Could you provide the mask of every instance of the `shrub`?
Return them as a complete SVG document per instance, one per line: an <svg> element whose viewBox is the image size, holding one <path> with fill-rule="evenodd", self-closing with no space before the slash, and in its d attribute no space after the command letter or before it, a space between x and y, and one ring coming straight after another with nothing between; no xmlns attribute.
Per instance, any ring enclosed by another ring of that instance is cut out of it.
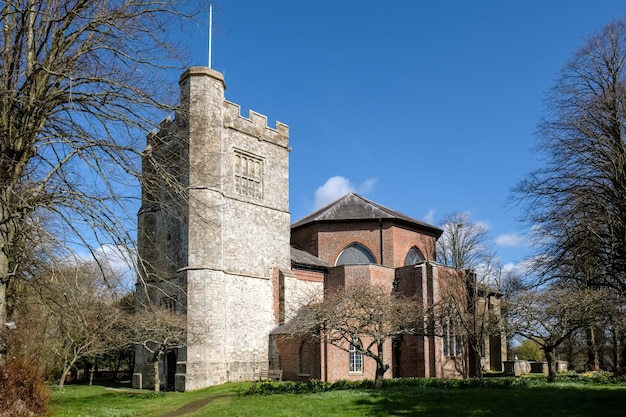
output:
<svg viewBox="0 0 626 417"><path fill-rule="evenodd" d="M43 369L37 361L33 359L21 358L13 358L7 360L4 366L0 368L0 403L2 406L0 409L0 417L16 417L38 415L42 415L46 413L49 401L49 393L45 385L43 374Z"/></svg>
<svg viewBox="0 0 626 417"><path fill-rule="evenodd" d="M582 373L570 373L559 375L558 380L564 380L593 385L594 384L623 384L626 380L624 377L617 376L612 373L603 371L589 371Z"/></svg>
<svg viewBox="0 0 626 417"><path fill-rule="evenodd" d="M516 387L533 387L550 386L551 384L547 382L545 376L528 376L524 377L513 377L453 379L433 378L401 378L385 379L384 388L413 387L444 389L461 389L470 388L493 389L510 389ZM245 395L266 395L282 393L303 393L348 390L374 390L374 380L347 381L343 380L332 382L325 382L317 380L312 380L307 382L285 382L267 381L255 383L246 391L240 394ZM561 374L557 375L557 382L563 383L586 384L626 384L626 379L613 376L605 372L592 372L594 373L577 374L573 373Z"/></svg>

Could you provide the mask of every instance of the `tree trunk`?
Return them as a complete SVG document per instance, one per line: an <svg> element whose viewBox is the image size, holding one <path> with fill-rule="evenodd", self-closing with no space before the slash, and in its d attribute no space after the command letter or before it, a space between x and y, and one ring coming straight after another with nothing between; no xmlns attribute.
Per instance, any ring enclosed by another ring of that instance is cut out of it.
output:
<svg viewBox="0 0 626 417"><path fill-rule="evenodd" d="M469 344L470 350L469 354L470 358L469 358L473 363L474 370L475 374L474 376L482 380L483 376L481 359L481 346L476 337L471 335L470 334L469 340ZM471 377L471 371L470 374Z"/></svg>
<svg viewBox="0 0 626 417"><path fill-rule="evenodd" d="M587 335L588 357L588 368L592 371L596 371L600 369L599 362L598 349L595 336L595 328L592 326L587 329Z"/></svg>
<svg viewBox="0 0 626 417"><path fill-rule="evenodd" d="M388 365L383 365L377 361L377 367L376 371L374 387L378 389L383 387L384 383L384 375L389 367Z"/></svg>
<svg viewBox="0 0 626 417"><path fill-rule="evenodd" d="M483 379L482 360L480 353L476 352L475 351L474 356L476 371L476 377L477 377L481 380Z"/></svg>
<svg viewBox="0 0 626 417"><path fill-rule="evenodd" d="M159 366L159 360L157 355L156 357L153 361L154 379L154 392L158 392L160 391L160 387Z"/></svg>
<svg viewBox="0 0 626 417"><path fill-rule="evenodd" d="M389 367L389 366L384 363L383 343L378 341L377 346L378 356L379 357L375 358L377 367L376 370L375 381L374 386L378 389L383 387L384 383L384 375Z"/></svg>
<svg viewBox="0 0 626 417"><path fill-rule="evenodd" d="M620 353L619 363L618 368L625 367L626 367L626 333L624 332L620 332L619 341L620 339L620 345L622 349Z"/></svg>
<svg viewBox="0 0 626 417"><path fill-rule="evenodd" d="M59 380L59 384L58 385L61 390L64 388L64 382L69 372L70 374L71 369L75 363L77 358L75 357L66 365Z"/></svg>
<svg viewBox="0 0 626 417"><path fill-rule="evenodd" d="M548 368L548 377L547 381L550 383L555 381L556 377L556 373L554 367L554 363L553 350L550 348L543 348L546 359Z"/></svg>
<svg viewBox="0 0 626 417"><path fill-rule="evenodd" d="M11 219L10 213L7 207L0 207L0 367L4 364L6 354L9 350L8 329L6 325L8 318L8 293L7 295L8 284L11 276L10 271L10 251L15 233L15 221ZM10 200L10 193L6 188L2 190L1 197L3 205ZM8 168L4 167L1 169L5 170Z"/></svg>
<svg viewBox="0 0 626 417"><path fill-rule="evenodd" d="M2 250L4 245L0 244L0 366L4 365L5 357L9 348L8 335L8 330L6 325L8 317L7 316L7 293L6 295L7 286L6 282L8 278L8 259Z"/></svg>
<svg viewBox="0 0 626 417"><path fill-rule="evenodd" d="M613 367L613 373L617 373L619 366L618 338L617 333L615 330L615 328L611 328L612 355ZM571 360L570 363L572 363Z"/></svg>

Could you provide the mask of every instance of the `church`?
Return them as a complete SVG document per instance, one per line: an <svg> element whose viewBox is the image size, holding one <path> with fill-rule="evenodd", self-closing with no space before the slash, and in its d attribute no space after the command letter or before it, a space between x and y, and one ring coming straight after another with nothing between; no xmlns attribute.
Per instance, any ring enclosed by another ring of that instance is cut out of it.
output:
<svg viewBox="0 0 626 417"><path fill-rule="evenodd" d="M327 344L321 339L292 339L281 337L281 331L312 294L322 294L328 287L367 284L384 285L390 290L418 296L426 306L438 302L446 285L467 286L468 273L436 264L435 246L442 230L352 193L302 219L291 224L289 205L289 127L281 122L269 128L266 117L250 110L248 118L241 115L239 105L226 100L224 75L207 67L191 67L180 77L180 106L173 119L165 119L158 130L148 136L143 169L145 178L138 218L138 250L141 268L136 287L138 308L150 302L186 314L189 343L163 356L160 369L164 389L193 390L227 382L258 379L261 372L270 369L282 370L283 379L305 381L312 378L326 381L374 379L375 365L371 359ZM405 337L384 346L391 365L385 377L461 377L473 374L470 355L479 355L483 370L501 370L507 347L503 337L488 337L481 352L471 352L459 332L449 329L438 335ZM137 346L133 384L148 388L155 379L150 355ZM486 294L483 308L497 306L497 297ZM166 192L168 182L182 185L183 192Z"/></svg>

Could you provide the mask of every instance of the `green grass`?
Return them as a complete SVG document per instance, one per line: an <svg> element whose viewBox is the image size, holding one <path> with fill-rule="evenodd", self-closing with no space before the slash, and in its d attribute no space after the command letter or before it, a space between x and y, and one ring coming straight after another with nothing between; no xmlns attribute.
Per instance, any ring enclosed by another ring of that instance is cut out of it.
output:
<svg viewBox="0 0 626 417"><path fill-rule="evenodd" d="M165 393L154 393L148 390L135 390L123 387L115 387L76 385L68 385L62 390L53 392L50 408L54 417L109 417L158 416L165 413L176 410L191 402L205 398L209 395L227 392L235 392L247 389L250 385L248 382L243 384L226 384L203 390L186 393L169 392Z"/></svg>
<svg viewBox="0 0 626 417"><path fill-rule="evenodd" d="M236 396L218 398L186 417L210 416L221 417L341 416L346 417L369 416L551 416L581 417L586 416L624 416L626 411L626 384L583 384L579 382L560 382L552 385L538 383L529 385L499 386L491 388L481 387L392 386L379 391L366 389L344 390L313 393ZM239 383L225 385L191 393L167 393L157 396L146 393L112 391L99 387L72 386L53 395L54 417L80 416L85 417L123 417L138 416L155 417L177 409L186 404L216 393L245 391L251 384Z"/></svg>

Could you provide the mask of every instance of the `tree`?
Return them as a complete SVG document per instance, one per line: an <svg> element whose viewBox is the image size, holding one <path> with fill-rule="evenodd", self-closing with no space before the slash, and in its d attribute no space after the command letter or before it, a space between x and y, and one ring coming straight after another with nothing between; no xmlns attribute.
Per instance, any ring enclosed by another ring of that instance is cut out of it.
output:
<svg viewBox="0 0 626 417"><path fill-rule="evenodd" d="M93 253L103 244L131 246L134 236L128 219L134 219L136 207L132 201L138 194L132 182L142 178L138 168L146 134L172 108L172 95L164 70L182 67L176 47L171 42L170 27L196 11L173 0L6 0L0 7L2 26L0 33L0 215L0 323L5 324L7 316L7 287L20 273L20 242L28 239L28 229L43 229L42 217L48 220L48 233L58 238L61 247L72 249L82 247ZM0 334L0 360L6 349L6 338Z"/></svg>
<svg viewBox="0 0 626 417"><path fill-rule="evenodd" d="M575 53L571 61L561 70L557 82L547 95L545 115L539 125L540 140L538 150L544 161L544 166L532 172L517 185L514 191L515 198L523 207L523 220L533 229L535 248L535 269L542 280L561 280L610 287L620 294L626 294L626 146L624 142L626 113L625 61L626 57L626 20L622 19L610 23L588 40L587 44Z"/></svg>
<svg viewBox="0 0 626 417"><path fill-rule="evenodd" d="M30 318L40 322L30 324L39 328L42 333L40 342L60 360L61 368L59 379L59 387L63 387L66 377L79 360L92 359L113 351L127 343L118 331L123 319L122 311L118 307L115 296L111 292L109 284L114 281L113 275L105 276L95 262L82 262L75 265L67 264L50 271L49 275L29 283L31 291L35 292L36 296L31 298L31 303L27 308L31 310L39 311L39 315Z"/></svg>
<svg viewBox="0 0 626 417"><path fill-rule="evenodd" d="M529 339L524 339L521 343L517 349L517 355L520 359L524 360L535 361L541 361L544 359L544 355L539 345L536 341Z"/></svg>
<svg viewBox="0 0 626 417"><path fill-rule="evenodd" d="M449 214L444 219L441 225L443 232L437 242L437 261L443 264L455 268L467 270L474 270L480 265L488 263L493 258L488 243L488 232L486 227L482 224L472 220L468 213L460 212Z"/></svg>
<svg viewBox="0 0 626 417"><path fill-rule="evenodd" d="M549 371L548 382L553 382L555 378L554 360L557 348L575 332L595 323L602 311L600 308L602 304L597 292L586 288L575 288L555 286L529 289L519 292L512 301L508 314L509 325L513 328L515 333L537 343L543 352L547 362Z"/></svg>
<svg viewBox="0 0 626 417"><path fill-rule="evenodd" d="M168 353L176 349L186 347L189 339L187 328L187 316L180 312L159 307L160 306L150 305L143 308L135 313L128 316L127 328L128 332L126 333L129 342L136 346L140 346L152 355L152 359L154 374L154 391L159 392L161 384L160 377L159 361Z"/></svg>
<svg viewBox="0 0 626 417"><path fill-rule="evenodd" d="M624 63L626 59L626 20L622 19L610 23L597 33L590 37L586 45L579 49L561 71L555 85L547 94L546 113L539 125L540 140L538 150L543 158L544 166L532 172L516 186L514 196L523 207L523 219L533 231L535 247L533 267L540 283L557 282L561 285L577 286L582 284L594 289L609 288L620 301L616 304L623 307L626 290L626 145L624 141L626 114L626 84ZM590 362L598 362L597 336L599 329L590 328L586 331Z"/></svg>
<svg viewBox="0 0 626 417"><path fill-rule="evenodd" d="M357 353L373 359L376 364L375 386L379 388L383 386L384 375L389 368L389 359L384 356L384 345L405 334L422 335L426 333L424 309L416 300L393 293L388 287L360 284L351 286L331 289L326 292L323 300L304 306L288 325L289 333L298 337L304 334L320 339L344 351Z"/></svg>
<svg viewBox="0 0 626 417"><path fill-rule="evenodd" d="M445 277L445 283L441 288L441 304L444 310L444 317L449 320L466 335L470 353L471 372L482 378L481 352L484 348L486 340L491 337L500 337L505 331L500 310L503 284L503 269L497 262L490 248L487 228L481 223L473 221L468 213L453 213L445 218L442 225L443 232L437 243L437 258L439 262L457 269L458 273L439 274Z"/></svg>
<svg viewBox="0 0 626 417"><path fill-rule="evenodd" d="M489 349L497 349L498 345L506 343L504 339L506 332L502 309L501 281L502 268L495 268L491 265L483 265L480 275L470 271L455 270L438 273L443 282L440 286L441 298L439 302L441 310L440 315L447 325L454 326L454 331L464 336L468 347L469 374L482 378L483 374L482 356L489 341ZM502 364L492 364L498 369Z"/></svg>

